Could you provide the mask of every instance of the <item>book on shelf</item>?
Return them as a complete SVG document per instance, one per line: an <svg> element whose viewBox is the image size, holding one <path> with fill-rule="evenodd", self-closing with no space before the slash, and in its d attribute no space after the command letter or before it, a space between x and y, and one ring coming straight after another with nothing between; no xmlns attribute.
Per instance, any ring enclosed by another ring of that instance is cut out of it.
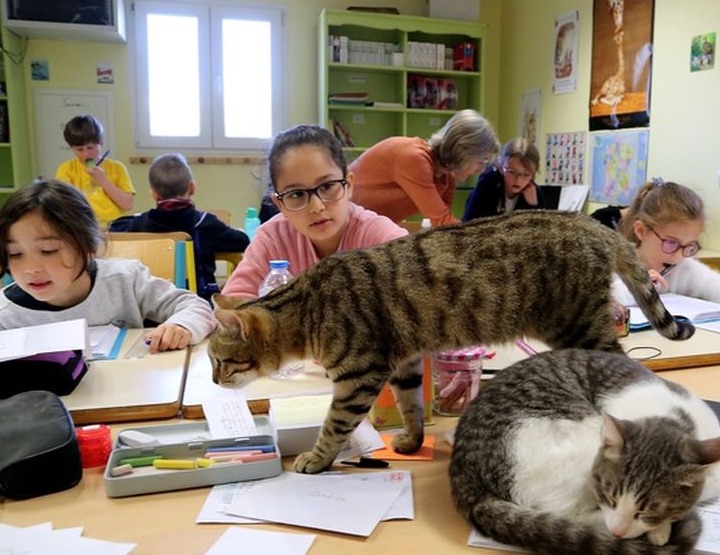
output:
<svg viewBox="0 0 720 555"><path fill-rule="evenodd" d="M355 143L350 133L347 129L343 124L336 120L331 120L332 128L333 133L340 142L343 147L354 147Z"/></svg>
<svg viewBox="0 0 720 555"><path fill-rule="evenodd" d="M665 293L659 296L663 303L671 314L684 317L695 323L699 323L710 322L720 320L720 303L685 296L673 293ZM630 326L631 330L637 330L646 329L650 327L647 317L644 315L638 306L629 306L630 312Z"/></svg>
<svg viewBox="0 0 720 555"><path fill-rule="evenodd" d="M369 97L368 93L362 92L358 92L356 93L334 93L329 95L328 100L330 104L347 105L365 105L369 101Z"/></svg>

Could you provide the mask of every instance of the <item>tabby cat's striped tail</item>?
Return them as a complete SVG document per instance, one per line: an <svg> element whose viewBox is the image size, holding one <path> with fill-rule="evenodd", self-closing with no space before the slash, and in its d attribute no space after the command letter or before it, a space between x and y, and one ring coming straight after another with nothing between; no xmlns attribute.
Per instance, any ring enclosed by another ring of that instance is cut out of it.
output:
<svg viewBox="0 0 720 555"><path fill-rule="evenodd" d="M634 539L619 539L613 536L600 521L597 525L587 522L557 517L518 506L514 503L496 498L485 498L479 500L472 509L469 519L474 526L488 536L499 542L525 548L541 555L606 555L610 553L614 555L681 555L690 553L700 534L702 526L700 519L694 511L684 519L673 524L671 536L667 544L663 546L652 545L644 535Z"/></svg>
<svg viewBox="0 0 720 555"><path fill-rule="evenodd" d="M695 328L691 323L678 321L668 312L649 277L648 273L637 257L636 247L627 241L623 241L616 260L616 271L631 293L645 316L653 328L666 338L673 340L684 340L689 338L694 334Z"/></svg>

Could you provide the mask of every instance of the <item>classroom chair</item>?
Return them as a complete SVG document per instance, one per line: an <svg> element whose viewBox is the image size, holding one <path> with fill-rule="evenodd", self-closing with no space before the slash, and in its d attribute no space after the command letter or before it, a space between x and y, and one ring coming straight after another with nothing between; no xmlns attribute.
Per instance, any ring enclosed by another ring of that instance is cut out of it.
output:
<svg viewBox="0 0 720 555"><path fill-rule="evenodd" d="M189 235L183 232L168 232L164 233L142 232L106 232L107 244L103 253L103 257L113 257L134 258L140 260L149 268L152 275L170 280L178 287L185 288L197 293L197 282L193 243Z"/></svg>

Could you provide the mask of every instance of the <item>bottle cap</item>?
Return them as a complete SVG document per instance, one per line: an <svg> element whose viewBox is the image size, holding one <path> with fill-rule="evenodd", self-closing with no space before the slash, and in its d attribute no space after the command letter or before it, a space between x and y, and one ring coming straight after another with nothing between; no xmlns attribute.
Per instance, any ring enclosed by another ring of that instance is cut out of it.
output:
<svg viewBox="0 0 720 555"><path fill-rule="evenodd" d="M105 425L90 425L76 429L76 435L80 452L82 468L91 468L104 465L106 464L112 450L112 443L110 426Z"/></svg>
<svg viewBox="0 0 720 555"><path fill-rule="evenodd" d="M271 270L284 269L288 269L289 267L289 261L285 260L270 260L269 262L270 268Z"/></svg>
<svg viewBox="0 0 720 555"><path fill-rule="evenodd" d="M258 212L257 208L253 207L247 207L246 210L246 217L250 218L254 218L258 217Z"/></svg>

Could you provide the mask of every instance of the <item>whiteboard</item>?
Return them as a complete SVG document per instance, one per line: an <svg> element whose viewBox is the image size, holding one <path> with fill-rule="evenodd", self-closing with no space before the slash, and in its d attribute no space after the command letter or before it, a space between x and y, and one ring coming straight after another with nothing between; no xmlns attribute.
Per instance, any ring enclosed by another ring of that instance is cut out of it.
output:
<svg viewBox="0 0 720 555"><path fill-rule="evenodd" d="M63 137L64 126L69 120L78 115L92 115L99 119L104 129L104 149L110 148L113 143L113 125L112 92L98 90L35 88L34 93L34 124L38 164L37 175L46 179L54 177L56 170L60 163L74 156Z"/></svg>

